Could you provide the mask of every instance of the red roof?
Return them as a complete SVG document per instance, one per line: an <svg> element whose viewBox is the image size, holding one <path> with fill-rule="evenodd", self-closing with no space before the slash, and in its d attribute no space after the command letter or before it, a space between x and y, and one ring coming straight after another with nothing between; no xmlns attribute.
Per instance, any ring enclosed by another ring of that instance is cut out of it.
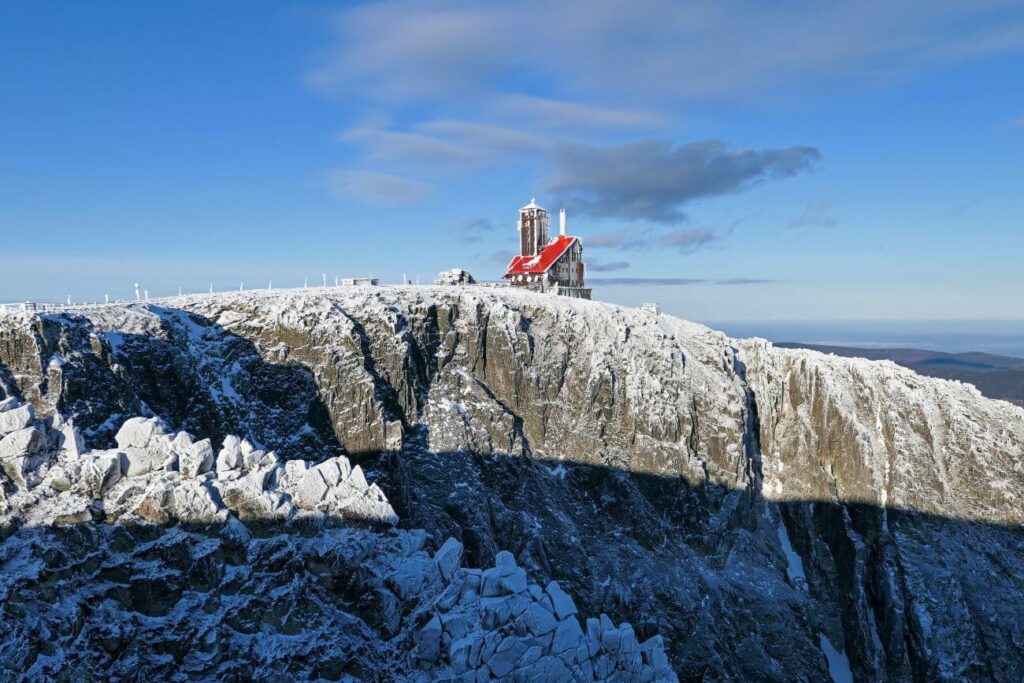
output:
<svg viewBox="0 0 1024 683"><path fill-rule="evenodd" d="M576 241L576 237L560 235L546 247L536 256L515 255L508 266L505 278L524 273L538 274L545 273L568 249Z"/></svg>

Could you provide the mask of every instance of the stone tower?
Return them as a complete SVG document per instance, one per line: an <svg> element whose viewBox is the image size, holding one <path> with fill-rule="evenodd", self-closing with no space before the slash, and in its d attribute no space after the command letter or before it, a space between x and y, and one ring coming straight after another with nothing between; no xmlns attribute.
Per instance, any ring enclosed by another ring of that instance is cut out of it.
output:
<svg viewBox="0 0 1024 683"><path fill-rule="evenodd" d="M545 209L538 206L533 198L530 203L520 209L518 228L520 235L521 250L520 254L524 256L536 256L548 245L549 237L548 215Z"/></svg>

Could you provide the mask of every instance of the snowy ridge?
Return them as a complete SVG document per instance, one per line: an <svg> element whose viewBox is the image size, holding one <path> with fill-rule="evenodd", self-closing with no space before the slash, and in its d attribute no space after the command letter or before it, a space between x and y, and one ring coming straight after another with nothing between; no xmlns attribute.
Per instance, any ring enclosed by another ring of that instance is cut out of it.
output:
<svg viewBox="0 0 1024 683"><path fill-rule="evenodd" d="M1020 679L1024 662L1014 644L1024 624L1024 603L1014 577L1024 572L1019 491L1024 490L1024 410L980 397L970 386L918 376L894 365L775 348L762 340L734 340L705 327L649 311L507 289L412 286L233 292L31 315L7 313L0 322L0 392L33 405L48 443L70 421L84 437L79 457L34 454L5 484L7 510L16 501L20 526L1 548L12 595L30 596L4 605L6 623L32 623L0 651L0 662L48 656L30 633L51 633L72 658L75 627L47 603L52 576L101 588L106 619L122 633L105 645L125 667L143 661L157 677L191 670L230 678L252 648L272 642L259 665L266 676L374 679L371 670L454 680L489 664L559 671L661 672L654 637L680 678L819 680L848 667L857 680ZM584 612L611 617L561 626L576 640L576 654L537 623L552 579ZM99 495L82 491L80 463L96 460L122 477ZM430 569L450 536L471 567L454 580ZM534 587L483 597L484 576L521 575L536 577ZM226 447L225 469L199 473L207 441ZM181 488L183 514L220 515L213 534L181 521L176 495ZM117 437L130 416L149 438L145 446L122 445ZM352 496L347 486L358 465L371 495ZM145 582L172 585L175 600L165 605ZM354 636L330 654L319 643L336 641L340 623ZM158 613L173 645L139 620ZM90 554L102 559L102 576L62 568L92 565ZM89 500L58 515L56 502ZM164 528L158 550L146 535ZM197 617L205 600L216 620ZM110 544L125 533L127 551ZM432 601L456 582L441 606ZM185 554L205 569L196 576ZM128 575L109 568L128 562Z"/></svg>

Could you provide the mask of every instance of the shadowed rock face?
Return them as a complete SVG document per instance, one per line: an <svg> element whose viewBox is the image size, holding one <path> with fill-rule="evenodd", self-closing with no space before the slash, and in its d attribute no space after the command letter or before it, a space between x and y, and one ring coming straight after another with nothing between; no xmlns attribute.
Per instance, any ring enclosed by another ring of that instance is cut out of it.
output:
<svg viewBox="0 0 1024 683"><path fill-rule="evenodd" d="M1007 403L982 399L972 386L924 378L887 362L869 362L795 350L774 349L762 342L743 342L752 387L758 397L765 497L782 501L820 501L839 505L787 504L787 524L793 541L819 577L810 586L819 599L832 601L844 616L845 641L853 659L874 662L874 674L899 679L914 674L931 680L953 678L1012 680L1021 670L1020 652L1021 620L1008 614L1022 603L1020 577L1024 502L1020 497L1024 460L1023 411ZM842 589L828 594L823 587L832 584Z"/></svg>
<svg viewBox="0 0 1024 683"><path fill-rule="evenodd" d="M982 398L968 386L919 377L896 366L780 349L758 341L736 342L699 325L604 304L477 288L407 288L232 294L181 298L169 306L110 306L71 315L0 319L0 387L31 402L42 417L57 412L83 430L88 447L107 448L126 417L150 414L218 445L226 434L238 434L285 459L321 460L345 454L381 487L406 529L424 528L434 549L449 535L461 540L469 566L493 566L499 550L508 548L536 581L558 580L584 612L632 623L639 640L664 636L670 662L682 679L821 680L829 675L822 636L847 655L856 679L1019 679L1024 669L1023 573L1024 410Z"/></svg>

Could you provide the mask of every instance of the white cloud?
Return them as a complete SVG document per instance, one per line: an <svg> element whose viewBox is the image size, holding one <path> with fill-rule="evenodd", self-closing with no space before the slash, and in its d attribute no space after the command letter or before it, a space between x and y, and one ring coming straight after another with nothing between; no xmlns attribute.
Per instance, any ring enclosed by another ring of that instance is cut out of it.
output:
<svg viewBox="0 0 1024 683"><path fill-rule="evenodd" d="M616 108L519 94L498 96L492 106L492 111L497 115L519 115L529 120L535 125L547 128L653 128L666 126L669 118L662 113L650 110Z"/></svg>
<svg viewBox="0 0 1024 683"><path fill-rule="evenodd" d="M429 198L433 188L428 184L415 180L394 175L361 170L334 169L328 172L328 183L332 191L338 194L370 203L384 205L404 205L422 202Z"/></svg>
<svg viewBox="0 0 1024 683"><path fill-rule="evenodd" d="M404 100L410 97L436 97L459 89L460 85L470 86L485 78L502 60L502 52L493 41L502 34L503 17L490 10L484 11L473 5L460 7L460 3L442 2L428 5L402 0L398 2L378 2L358 6L339 13L335 18L336 43L326 51L321 64L307 75L307 82L316 87L329 90L355 83L368 95L381 100Z"/></svg>
<svg viewBox="0 0 1024 683"><path fill-rule="evenodd" d="M307 80L319 88L353 90L380 101L443 101L453 96L507 94L509 84L535 83L546 92L561 92L569 99L586 99L610 105L638 95L670 102L682 96L738 97L799 83L830 84L851 79L871 80L935 65L1024 49L1024 7L1011 0L947 0L892 0L882 3L823 3L810 0L753 7L742 0L679 2L675 0L529 0L518 3L492 3L451 0L426 3L414 0L359 5L337 15L336 42Z"/></svg>
<svg viewBox="0 0 1024 683"><path fill-rule="evenodd" d="M432 164L469 165L478 161L478 154L462 145L456 144L431 136L409 131L399 131L369 126L357 126L343 132L335 138L339 141L352 143L362 148L367 159L374 161L389 162L404 162Z"/></svg>
<svg viewBox="0 0 1024 683"><path fill-rule="evenodd" d="M475 168L497 163L506 163L525 154L549 148L554 143L545 137L514 128L460 120L443 119L421 122L404 131L371 125L356 126L340 133L335 139L359 146L367 160L392 164L425 166L432 169L442 166L460 168Z"/></svg>

